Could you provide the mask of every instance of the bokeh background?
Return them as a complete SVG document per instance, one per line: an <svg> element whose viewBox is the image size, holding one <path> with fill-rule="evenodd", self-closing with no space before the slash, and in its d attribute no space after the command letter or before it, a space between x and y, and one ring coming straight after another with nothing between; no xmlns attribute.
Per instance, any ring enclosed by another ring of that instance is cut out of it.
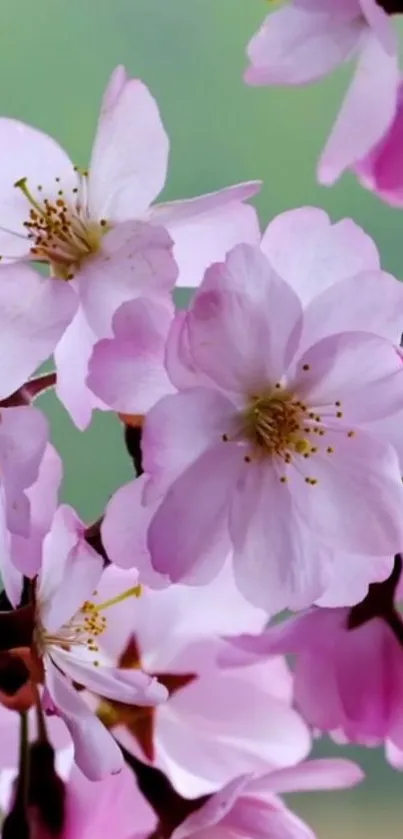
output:
<svg viewBox="0 0 403 839"><path fill-rule="evenodd" d="M392 210L361 189L349 175L330 191L315 184L315 165L351 71L348 67L318 85L303 89L249 89L242 84L245 44L268 10L266 0L0 0L0 114L12 116L37 125L63 143L79 166L87 164L102 91L114 66L121 63L147 83L157 99L172 143L170 174L163 197L167 199L191 196L242 180L261 178L265 185L256 201L263 226L281 210L306 204L322 206L336 219L350 215L376 239L385 267L403 279L403 222L401 212ZM403 776L387 768L379 752L364 753L354 752L368 773L366 784L355 791L297 797L293 803L323 839L377 839L382 832L389 839L400 839L403 828ZM97 415L89 431L80 436L51 395L45 397L42 404L51 417L55 443L65 457L64 498L74 504L88 521L98 516L111 492L131 473L123 445L120 426L111 416ZM323 744L319 753L335 753L336 749ZM179 305L186 301L186 291L178 296Z"/></svg>

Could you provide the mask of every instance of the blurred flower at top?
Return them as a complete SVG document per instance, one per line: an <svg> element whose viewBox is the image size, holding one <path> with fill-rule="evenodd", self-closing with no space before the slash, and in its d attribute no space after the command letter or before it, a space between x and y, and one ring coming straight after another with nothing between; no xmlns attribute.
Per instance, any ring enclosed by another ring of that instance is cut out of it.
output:
<svg viewBox="0 0 403 839"><path fill-rule="evenodd" d="M397 207L403 206L403 161L402 157L403 135L403 84L400 84L394 117L388 131L378 144L364 157L356 162L353 168L361 184L375 193L386 202Z"/></svg>
<svg viewBox="0 0 403 839"><path fill-rule="evenodd" d="M368 154L389 130L395 115L399 82L398 49L397 36L388 16L403 12L403 3L392 0L293 0L268 15L259 31L255 34L248 46L249 66L245 74L246 83L253 85L302 85L317 81L354 56L358 59L356 71L319 163L318 176L321 183L332 184L348 168Z"/></svg>

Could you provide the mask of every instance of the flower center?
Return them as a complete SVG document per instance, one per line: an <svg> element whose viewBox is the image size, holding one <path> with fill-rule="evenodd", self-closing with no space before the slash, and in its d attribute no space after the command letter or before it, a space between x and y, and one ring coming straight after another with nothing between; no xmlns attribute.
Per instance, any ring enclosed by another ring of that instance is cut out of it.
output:
<svg viewBox="0 0 403 839"><path fill-rule="evenodd" d="M29 205L28 218L23 224L32 243L30 252L33 259L50 265L55 276L65 280L72 279L84 260L95 253L100 249L102 238L109 228L105 219L95 222L89 218L83 196L85 192L85 174L82 179L81 199L78 187L73 190L74 196L69 200L65 197L62 189L58 189L58 197L52 201L45 197L42 201L36 199L28 187L27 178L22 178L15 183L15 187L21 190Z"/></svg>
<svg viewBox="0 0 403 839"><path fill-rule="evenodd" d="M335 429L334 422L343 419L342 402L338 400L323 407L309 407L294 393L290 391L278 381L275 385L249 396L245 409L233 420L231 432L222 434L221 438L224 443L248 443L248 448L243 461L250 463L263 458L275 458L279 466L295 465L306 483L314 487L318 482L317 478L307 474L302 459L308 459L315 455L334 455L335 447L322 440L329 430ZM352 429L339 429L350 439L354 438L356 432ZM279 475L279 480L283 483L287 482L290 471L286 467L285 474ZM312 369L309 364L302 364L302 372L308 372Z"/></svg>
<svg viewBox="0 0 403 839"><path fill-rule="evenodd" d="M57 646L68 651L72 646L85 646L91 654L98 652L99 648L96 641L105 631L108 625L107 618L102 612L112 607L131 597L139 597L141 593L141 586L135 586L122 593L101 603L96 603L92 601L85 601L80 609L69 622L53 633L48 633L40 620L37 620L35 635L36 645L42 655L48 646ZM98 667L99 662L94 659L93 664Z"/></svg>
<svg viewBox="0 0 403 839"><path fill-rule="evenodd" d="M242 418L242 429L243 435L251 444L254 450L258 450L262 454L271 456L275 454L281 455L290 449L294 450L302 454L311 448L310 443L302 435L303 420L306 408L300 401L295 401L292 395L275 387L274 391L262 395L252 396Z"/></svg>

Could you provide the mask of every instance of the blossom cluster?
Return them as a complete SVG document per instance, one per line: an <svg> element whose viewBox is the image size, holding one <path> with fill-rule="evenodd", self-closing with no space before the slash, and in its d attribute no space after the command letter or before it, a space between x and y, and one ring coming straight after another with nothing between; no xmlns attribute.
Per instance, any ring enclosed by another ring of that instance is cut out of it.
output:
<svg viewBox="0 0 403 839"><path fill-rule="evenodd" d="M4 839L187 839L313 839L313 832L285 805L281 793L353 786L364 777L360 767L345 758L310 758L313 740L327 734L335 743L383 746L390 765L403 769L403 625L398 606L403 597L403 285L383 269L375 243L351 218L334 222L319 208L303 207L280 214L262 231L250 199L259 191L260 182L242 183L190 199L155 204L167 177L169 142L156 102L145 85L117 67L103 97L89 168L79 168L53 138L16 120L0 118L0 572L3 583L0 614L0 798ZM329 183L348 165L381 196L399 203L401 113L396 44L389 16L400 11L399 3L370 0L294 0L270 14L250 45L247 81L253 84L302 84L323 75L355 51L360 51L357 75L322 159L320 176ZM95 522L85 522L62 499L63 462L52 441L52 429L37 399L50 388L83 434L97 411L109 412L120 426L136 475L107 499ZM178 285L196 289L186 310L175 311L172 293ZM365 86L374 81L378 95L369 97Z"/></svg>

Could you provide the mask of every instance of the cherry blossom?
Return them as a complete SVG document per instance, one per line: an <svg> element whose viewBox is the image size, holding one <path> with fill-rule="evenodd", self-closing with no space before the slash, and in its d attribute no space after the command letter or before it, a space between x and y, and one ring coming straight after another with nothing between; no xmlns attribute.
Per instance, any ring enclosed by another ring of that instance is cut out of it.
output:
<svg viewBox="0 0 403 839"><path fill-rule="evenodd" d="M278 654L293 653L295 657L295 701L308 723L319 731L330 733L338 743L352 742L371 747L384 744L388 760L399 769L403 768L402 675L402 648L403 626L398 610L403 591L401 579L402 560L399 555L395 560L394 568L388 579L381 583L372 584L365 599L351 608L315 608L270 628L260 635L246 635L236 638L228 638L228 650L221 654L221 663L238 668L242 664L253 664Z"/></svg>
<svg viewBox="0 0 403 839"><path fill-rule="evenodd" d="M279 657L261 667L241 668L239 672L220 669L216 662L223 645L218 634L232 634L241 631L260 631L267 620L264 612L249 605L235 587L230 564L226 564L218 578L209 586L191 591L185 586L172 586L163 591L142 590L140 598L125 600L109 619L107 629L99 640L100 647L126 672L138 667L156 678L168 690L169 698L162 706L154 708L131 707L104 697L98 706L91 701L101 720L128 751L162 769L180 794L192 798L214 791L241 772L290 765L306 756L310 747L310 737L307 728L292 708L292 681L285 662ZM118 596L132 586L136 572L119 571L112 566L105 571L97 587L99 600L108 592Z"/></svg>
<svg viewBox="0 0 403 839"><path fill-rule="evenodd" d="M289 839L314 839L314 833L288 809L279 797L277 793L325 789L334 789L353 786L360 782L363 776L361 770L352 762L345 760L308 760L293 767L268 773L261 777L242 776L234 780L188 817L172 834L172 839L204 839L212 830L223 839L233 839L240 837L259 839L269 836L283 836Z"/></svg>
<svg viewBox="0 0 403 839"><path fill-rule="evenodd" d="M167 368L179 391L160 400L147 415L143 435L143 462L148 481L143 494L143 504L161 499L147 533L153 568L175 580L200 585L213 577L232 545L236 580L246 597L269 611L278 611L298 600L298 607L311 604L326 591L329 550L383 557L400 549L402 541L401 520L402 487L398 456L385 439L371 433L371 423L388 416L397 422L402 408L399 384L403 371L399 354L391 343L369 332L333 333L310 346L307 333L300 353L299 338L304 335L304 319L300 303L292 288L279 278L259 250L245 245L233 249L224 264L211 267L182 324L181 341L174 332L175 350ZM185 368L191 380L185 382L182 373Z"/></svg>
<svg viewBox="0 0 403 839"><path fill-rule="evenodd" d="M75 690L72 684L81 684L104 696L130 704L151 705L165 700L167 693L164 687L140 671L124 672L112 666L106 657L102 657L97 640L109 623L105 611L119 606L120 602L128 597L135 597L138 593L137 586L133 587L118 598L108 598L105 602L96 604L90 599L102 573L102 557L91 548L84 539L84 528L70 507L63 506L56 511L50 531L44 539L42 564L35 588L34 656L39 674L43 672L49 699L48 710L54 710L65 722L74 742L76 763L89 778L96 779L120 770L122 758L118 747Z"/></svg>
<svg viewBox="0 0 403 839"><path fill-rule="evenodd" d="M398 50L397 38L388 15L403 11L401 5L382 0L344 0L335 4L330 0L292 0L281 8L269 14L260 29L251 40L248 47L249 66L245 74L246 83L253 85L301 85L314 82L330 73L353 56L357 58L356 72L320 160L318 170L319 181L331 185L348 168L368 154L389 130L395 115L399 83Z"/></svg>

